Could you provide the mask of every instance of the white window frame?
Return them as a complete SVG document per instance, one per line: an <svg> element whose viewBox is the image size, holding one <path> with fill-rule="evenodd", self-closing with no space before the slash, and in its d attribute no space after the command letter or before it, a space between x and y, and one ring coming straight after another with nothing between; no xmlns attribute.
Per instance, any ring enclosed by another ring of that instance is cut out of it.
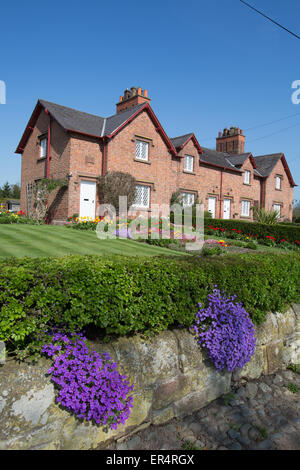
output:
<svg viewBox="0 0 300 470"><path fill-rule="evenodd" d="M249 186L250 182L250 178L251 172L249 170L245 170L244 175L244 184L248 184Z"/></svg>
<svg viewBox="0 0 300 470"><path fill-rule="evenodd" d="M275 187L278 191L279 190L281 189L281 178L280 176L276 176Z"/></svg>
<svg viewBox="0 0 300 470"><path fill-rule="evenodd" d="M184 155L184 171L189 172L193 172L194 170L194 157L190 155Z"/></svg>
<svg viewBox="0 0 300 470"><path fill-rule="evenodd" d="M192 206L195 202L195 194L193 193L183 192L181 193L182 203L183 207L187 207Z"/></svg>
<svg viewBox="0 0 300 470"><path fill-rule="evenodd" d="M148 161L149 157L149 143L142 140L136 139L136 159L139 160L144 161Z"/></svg>
<svg viewBox="0 0 300 470"><path fill-rule="evenodd" d="M249 217L250 215L250 208L251 204L250 201L246 200L242 200L241 203L242 204L241 211L241 216L245 217Z"/></svg>
<svg viewBox="0 0 300 470"><path fill-rule="evenodd" d="M136 198L133 204L134 207L148 209L150 206L150 186L139 184L137 184L136 187ZM137 201L137 193L139 187L141 190L141 196L140 201ZM145 195L147 200L146 204L144 203Z"/></svg>
<svg viewBox="0 0 300 470"><path fill-rule="evenodd" d="M276 204L276 202L273 206L273 210L278 212L278 214L277 218L280 219L281 215L281 206L280 204Z"/></svg>
<svg viewBox="0 0 300 470"><path fill-rule="evenodd" d="M40 158L43 158L47 156L47 153L48 141L47 137L44 137L40 139Z"/></svg>

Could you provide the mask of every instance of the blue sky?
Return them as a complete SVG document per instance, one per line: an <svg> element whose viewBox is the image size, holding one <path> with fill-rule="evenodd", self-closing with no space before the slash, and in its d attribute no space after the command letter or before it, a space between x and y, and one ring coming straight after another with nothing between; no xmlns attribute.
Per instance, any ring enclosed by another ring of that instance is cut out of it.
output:
<svg viewBox="0 0 300 470"><path fill-rule="evenodd" d="M7 89L7 103L0 106L0 185L7 180L11 183L20 182L21 157L14 152L37 100L41 98L91 113L106 116L113 114L119 97L127 87L136 86L147 87L152 106L167 133L171 137L193 131L203 146L215 148L215 138L219 130L233 125L241 127L246 135L246 149L255 155L284 152L295 180L300 186L300 106L292 103L292 81L300 80L299 59L300 41L267 21L236 0L183 0L119 1L109 2L100 0L32 2L14 1L1 3L1 53L0 80L5 81ZM282 2L271 0L247 0L252 4L299 35L300 2L293 0ZM267 126L261 125L292 115L296 115ZM295 188L294 198L300 201L300 188Z"/></svg>

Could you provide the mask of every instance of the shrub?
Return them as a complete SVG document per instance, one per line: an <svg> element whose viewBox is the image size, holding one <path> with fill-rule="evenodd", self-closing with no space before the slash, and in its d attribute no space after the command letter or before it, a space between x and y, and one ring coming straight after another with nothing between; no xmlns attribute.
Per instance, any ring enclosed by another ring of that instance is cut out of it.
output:
<svg viewBox="0 0 300 470"><path fill-rule="evenodd" d="M99 177L98 182L98 189L101 199L101 203L105 204L109 204L115 207L117 214L119 213L119 196L127 196L127 210L133 204L136 196L136 180L133 176L128 173L118 172L108 172L103 176Z"/></svg>
<svg viewBox="0 0 300 470"><path fill-rule="evenodd" d="M245 246L246 248L254 250L257 250L258 246L256 242L252 241L248 242Z"/></svg>
<svg viewBox="0 0 300 470"><path fill-rule="evenodd" d="M67 334L55 331L52 342L44 345L42 352L54 359L54 364L47 372L52 375L52 381L58 386L59 390L56 402L75 414L77 418L89 421L115 429L121 424L125 424L130 414L130 407L132 407L133 397L127 395L134 389L126 377L118 372L116 363L111 362L110 356L105 353L101 355L94 351L90 353L85 343L86 338L81 334Z"/></svg>
<svg viewBox="0 0 300 470"><path fill-rule="evenodd" d="M219 255L223 253L225 251L220 247L222 246L210 247L204 246L202 249L201 254L204 256L210 256Z"/></svg>
<svg viewBox="0 0 300 470"><path fill-rule="evenodd" d="M45 338L45 331L55 325L64 325L69 331L79 331L90 325L93 329L99 328L102 335L124 335L138 332L155 333L179 324L189 326L193 323L195 308L199 302L204 302L216 283L229 296L236 295L255 323L263 322L267 311L282 311L290 302L300 302L300 256L297 252L275 253L248 253L202 258L197 256L142 258L114 256L107 257L89 256L70 256L58 258L43 258L43 262L37 258L18 259L10 258L0 262L0 341L5 341L9 350L22 350L25 354L39 352Z"/></svg>
<svg viewBox="0 0 300 470"><path fill-rule="evenodd" d="M279 223L278 214L279 216L278 211L272 210L268 211L262 208L259 208L254 206L253 208L252 206L253 214L253 218L258 222L263 224L272 225Z"/></svg>
<svg viewBox="0 0 300 470"><path fill-rule="evenodd" d="M236 296L229 298L222 294L218 289L214 289L212 294L208 295L208 303L207 307L201 308L196 315L196 323L193 327L200 345L206 349L217 370L220 371L226 368L230 372L234 371L237 367L243 367L251 358L255 351L255 330L248 313L246 312L241 303L235 303ZM203 307L200 302L199 307Z"/></svg>

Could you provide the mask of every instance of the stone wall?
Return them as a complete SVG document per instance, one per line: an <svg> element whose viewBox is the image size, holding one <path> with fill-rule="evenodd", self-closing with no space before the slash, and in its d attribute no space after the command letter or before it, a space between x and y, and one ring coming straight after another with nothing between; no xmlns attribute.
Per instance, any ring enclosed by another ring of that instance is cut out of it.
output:
<svg viewBox="0 0 300 470"><path fill-rule="evenodd" d="M135 384L134 397L134 406L130 417L125 426L120 426L117 431L106 433L99 427L90 423L79 422L68 412L56 405L54 388L46 372L52 362L42 358L36 366L8 360L0 369L0 449L90 449L104 447L109 440L124 438L152 424L162 424L175 417L183 417L203 407L220 396L229 392L232 381L256 378L263 374L270 374L285 367L290 363L300 363L300 305L296 304L285 313L269 314L265 323L256 329L257 342L256 355L244 368L233 374L226 372L218 373L196 343L194 337L185 330L166 331L154 337L146 339L139 335L129 338L121 338L107 345L99 342L91 342L91 347L99 352L106 351L118 362L120 369L128 374Z"/></svg>

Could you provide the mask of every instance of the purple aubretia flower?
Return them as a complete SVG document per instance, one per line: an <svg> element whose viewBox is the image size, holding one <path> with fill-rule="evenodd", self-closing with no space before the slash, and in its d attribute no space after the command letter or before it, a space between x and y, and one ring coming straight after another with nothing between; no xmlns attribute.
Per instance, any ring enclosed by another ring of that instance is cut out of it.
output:
<svg viewBox="0 0 300 470"><path fill-rule="evenodd" d="M197 336L199 344L207 350L210 358L218 371L225 369L232 371L237 367L243 367L251 358L255 351L255 330L252 322L248 314L243 307L241 303L234 302L236 297L227 298L216 287L208 297L208 307L204 308L199 304L200 309L196 315L196 324L192 327Z"/></svg>
<svg viewBox="0 0 300 470"><path fill-rule="evenodd" d="M119 424L124 424L130 415L130 410L134 398L129 393L134 389L126 377L118 372L116 363L112 362L110 356L106 353L89 352L85 342L86 338L79 334L68 334L56 332L53 336L52 343L44 345L42 351L54 360L53 365L47 372L52 375L52 380L57 386L59 391L56 401L81 419L91 420L98 424L117 429Z"/></svg>

